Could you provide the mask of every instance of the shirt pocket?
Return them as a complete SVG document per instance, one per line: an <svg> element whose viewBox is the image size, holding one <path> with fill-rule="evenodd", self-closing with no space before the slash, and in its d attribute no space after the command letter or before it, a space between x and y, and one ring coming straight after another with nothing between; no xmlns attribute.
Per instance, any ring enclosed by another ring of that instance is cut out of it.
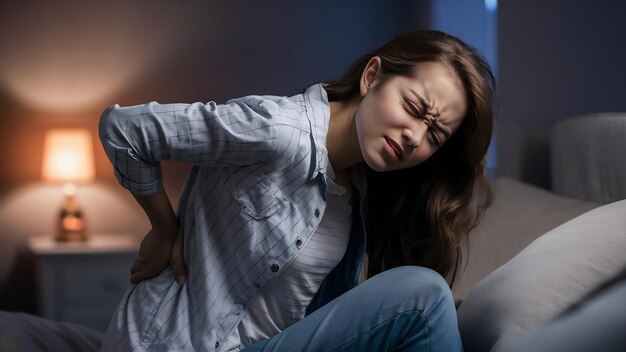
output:
<svg viewBox="0 0 626 352"><path fill-rule="evenodd" d="M286 199L280 190L280 188L264 175L253 175L246 176L234 189L234 195L239 204L242 211L255 219L261 219L269 217L276 213L286 203Z"/></svg>

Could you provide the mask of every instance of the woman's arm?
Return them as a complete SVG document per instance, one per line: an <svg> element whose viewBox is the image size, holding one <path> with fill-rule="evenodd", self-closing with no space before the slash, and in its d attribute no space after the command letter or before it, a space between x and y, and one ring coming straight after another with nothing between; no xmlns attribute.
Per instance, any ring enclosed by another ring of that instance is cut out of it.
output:
<svg viewBox="0 0 626 352"><path fill-rule="evenodd" d="M152 195L144 197L134 196L136 200L143 209L148 217L153 227L164 228L170 229L178 226L178 221L172 206L162 184L158 188L157 192ZM175 240L177 233L166 233L165 236Z"/></svg>
<svg viewBox="0 0 626 352"><path fill-rule="evenodd" d="M136 196L143 197L152 195L160 188L162 171L160 161L168 160L214 167L244 166L264 162L273 156L276 148L277 134L277 126L274 118L266 111L261 98L250 97L234 100L225 105L195 103L191 104L159 104L155 102L129 107L111 106L102 113L99 124L99 136L106 154L114 168L114 173L120 184Z"/></svg>
<svg viewBox="0 0 626 352"><path fill-rule="evenodd" d="M165 190L161 184L157 192L150 196L144 197L134 196L147 215L151 223L152 228L142 241L138 257L135 261L131 269L131 283L137 283L143 280L151 278L159 274L167 265L172 264L174 268L177 281L182 284L185 280L186 274L182 252L181 238L178 234L179 228L178 221Z"/></svg>
<svg viewBox="0 0 626 352"><path fill-rule="evenodd" d="M182 283L185 279L185 272L177 220L162 184L161 160L169 160L216 167L227 166L243 166L263 162L271 158L276 148L277 128L273 117L262 104L264 98L252 96L233 100L221 106L213 102L186 104L159 104L155 102L127 107L111 106L102 113L99 125L99 136L107 156L113 166L115 175L120 185L129 190L146 213L153 227L142 241L139 255L131 269L131 281L135 283L156 276L171 263L174 267L177 281Z"/></svg>

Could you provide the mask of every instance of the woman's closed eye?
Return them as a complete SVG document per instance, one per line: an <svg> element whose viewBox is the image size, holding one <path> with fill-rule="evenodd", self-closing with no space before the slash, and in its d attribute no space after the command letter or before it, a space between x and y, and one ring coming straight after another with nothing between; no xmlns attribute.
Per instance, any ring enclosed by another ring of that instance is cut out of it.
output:
<svg viewBox="0 0 626 352"><path fill-rule="evenodd" d="M419 119L425 119L426 115L425 113L421 113L416 105L408 99L404 98L403 103L404 107L413 115ZM431 142L438 148L443 144L442 140L436 132L433 127L431 121L427 121L429 128Z"/></svg>
<svg viewBox="0 0 626 352"><path fill-rule="evenodd" d="M420 112L417 106L412 102L408 99L404 98L403 100L403 104L406 109L408 109L411 114L419 118L423 118L425 117L425 113L424 112Z"/></svg>
<svg viewBox="0 0 626 352"><path fill-rule="evenodd" d="M434 131L432 127L430 127L430 136L432 141L434 145L438 148L442 146L443 142L438 134Z"/></svg>

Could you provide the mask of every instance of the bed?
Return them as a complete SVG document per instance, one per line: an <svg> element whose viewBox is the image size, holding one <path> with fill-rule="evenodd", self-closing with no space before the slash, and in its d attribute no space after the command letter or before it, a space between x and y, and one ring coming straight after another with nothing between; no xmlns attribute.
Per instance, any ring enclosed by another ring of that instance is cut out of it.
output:
<svg viewBox="0 0 626 352"><path fill-rule="evenodd" d="M626 113L603 113L579 116L561 121L555 124L550 135L550 169L552 189L546 190L512 179L501 177L494 182L495 200L484 221L470 236L469 259L463 263L468 267L453 290L457 299L463 300L457 310L458 319L465 351L508 351L516 345L523 344L529 333L542 329L569 307L578 303L595 288L612 279L626 268L626 159L623 154L626 149ZM614 314L626 325L626 312L615 310ZM568 336L573 342L578 336ZM591 327L595 321L587 321Z"/></svg>
<svg viewBox="0 0 626 352"><path fill-rule="evenodd" d="M626 151L626 114L594 114L563 120L555 125L551 138L551 158L552 190L547 190L504 176L492 180L494 192L494 204L487 212L483 223L470 235L469 250L462 263L463 270L453 289L454 296L460 304L458 308L459 324L466 351L494 351L505 350L530 331L558 314L626 265L626 200L626 159L614 151ZM21 351L97 351L101 344L103 333L74 324L52 321L23 313L0 312L0 350ZM540 269L534 264L541 263Z"/></svg>

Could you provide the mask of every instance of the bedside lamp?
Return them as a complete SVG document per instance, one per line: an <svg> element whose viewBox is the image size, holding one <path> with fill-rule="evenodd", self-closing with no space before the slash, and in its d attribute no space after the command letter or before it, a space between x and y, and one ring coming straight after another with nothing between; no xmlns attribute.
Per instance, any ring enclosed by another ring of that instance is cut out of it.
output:
<svg viewBox="0 0 626 352"><path fill-rule="evenodd" d="M76 187L75 182L88 182L94 180L95 170L93 156L92 138L90 132L85 129L53 129L46 132L44 143L44 152L42 170L42 177L44 181L55 182L63 182L63 191L65 198L59 216L55 240L64 242L71 241L83 241L87 240L84 215L76 201Z"/></svg>

